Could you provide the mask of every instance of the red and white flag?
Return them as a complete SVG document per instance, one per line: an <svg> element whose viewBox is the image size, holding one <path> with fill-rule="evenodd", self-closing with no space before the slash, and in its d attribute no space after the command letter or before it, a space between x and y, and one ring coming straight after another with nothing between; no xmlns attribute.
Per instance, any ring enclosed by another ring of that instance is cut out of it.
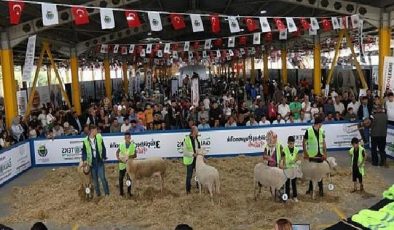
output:
<svg viewBox="0 0 394 230"><path fill-rule="evenodd" d="M125 10L125 15L128 25L128 27L132 28L134 27L138 27L142 24L139 17L138 13L136 11L128 10L126 12Z"/></svg>
<svg viewBox="0 0 394 230"><path fill-rule="evenodd" d="M15 25L20 23L20 19L24 8L24 3L19 1L10 1L9 3L8 1L9 12L10 20L10 24Z"/></svg>
<svg viewBox="0 0 394 230"><path fill-rule="evenodd" d="M286 30L286 26L285 25L280 18L274 18L275 23L277 28L279 31L283 31Z"/></svg>
<svg viewBox="0 0 394 230"><path fill-rule="evenodd" d="M256 21L252 18L245 18L245 23L247 27L247 29L249 32L253 32L253 31L257 30L257 25Z"/></svg>
<svg viewBox="0 0 394 230"><path fill-rule="evenodd" d="M88 24L89 22L89 17L88 12L86 8L82 6L72 6L72 9L71 9L73 17L74 17L74 21L75 25L79 25Z"/></svg>
<svg viewBox="0 0 394 230"><path fill-rule="evenodd" d="M220 31L220 20L218 15L211 15L210 17L211 27L211 31L214 33L219 33Z"/></svg>
<svg viewBox="0 0 394 230"><path fill-rule="evenodd" d="M121 49L121 54L123 55L127 55L128 51L128 48L126 46L122 46Z"/></svg>
<svg viewBox="0 0 394 230"><path fill-rule="evenodd" d="M176 30L180 30L185 28L186 26L184 19L185 18L181 15L177 14L170 14L170 18L172 25L175 31Z"/></svg>
<svg viewBox="0 0 394 230"><path fill-rule="evenodd" d="M108 53L109 48L108 44L102 44L101 46L100 53Z"/></svg>

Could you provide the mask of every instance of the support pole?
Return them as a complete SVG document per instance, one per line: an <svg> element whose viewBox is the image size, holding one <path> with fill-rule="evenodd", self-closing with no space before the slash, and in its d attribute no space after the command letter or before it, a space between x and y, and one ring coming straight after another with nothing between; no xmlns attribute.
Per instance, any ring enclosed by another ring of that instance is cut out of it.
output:
<svg viewBox="0 0 394 230"><path fill-rule="evenodd" d="M4 103L5 111L5 119L7 128L11 128L12 121L18 114L17 100L16 95L16 84L14 74L13 51L10 46L8 34L4 32L1 35L1 64L3 80Z"/></svg>
<svg viewBox="0 0 394 230"><path fill-rule="evenodd" d="M313 77L314 76L313 80L314 90L315 95L321 95L321 51L320 40L318 35L316 35L314 39L314 73Z"/></svg>
<svg viewBox="0 0 394 230"><path fill-rule="evenodd" d="M383 89L383 75L384 59L386 56L390 56L390 50L391 34L390 21L390 17L389 13L383 13L382 15L381 22L381 26L379 29L379 55L378 76L378 88L380 93L380 97L382 98L386 89Z"/></svg>
<svg viewBox="0 0 394 230"><path fill-rule="evenodd" d="M341 45L343 37L345 33L345 30L343 29L339 32L339 36L336 44L334 57L332 61L331 67L329 71L329 73L327 77L326 85L329 85L331 82L334 70L337 63L338 58ZM320 48L320 44L318 41L318 45ZM315 44L315 49L316 47L316 42ZM315 60L316 62L316 57Z"/></svg>
<svg viewBox="0 0 394 230"><path fill-rule="evenodd" d="M282 70L282 85L284 85L288 83L288 79L287 62L287 52L286 47L283 47L281 53Z"/></svg>
<svg viewBox="0 0 394 230"><path fill-rule="evenodd" d="M127 95L128 93L128 66L126 61L125 60L122 64L123 80L124 94Z"/></svg>
<svg viewBox="0 0 394 230"><path fill-rule="evenodd" d="M251 84L255 84L255 74L256 76L255 71L255 59L253 55L250 60L251 60Z"/></svg>
<svg viewBox="0 0 394 230"><path fill-rule="evenodd" d="M268 82L269 80L269 75L268 60L268 54L266 50L263 54L263 66L264 82Z"/></svg>
<svg viewBox="0 0 394 230"><path fill-rule="evenodd" d="M110 67L109 58L107 57L105 57L103 62L105 74L105 89L106 97L110 99L111 101L112 95L112 89L110 73Z"/></svg>
<svg viewBox="0 0 394 230"><path fill-rule="evenodd" d="M78 67L78 60L76 48L72 48L71 50L70 59L70 63L72 79L71 85L72 87L72 99L74 110L78 115L81 115L81 106L80 102L81 100L79 83L79 79L78 72L79 74ZM94 70L93 68L92 73L94 76Z"/></svg>
<svg viewBox="0 0 394 230"><path fill-rule="evenodd" d="M242 71L244 82L246 82L246 58L243 58L243 64Z"/></svg>

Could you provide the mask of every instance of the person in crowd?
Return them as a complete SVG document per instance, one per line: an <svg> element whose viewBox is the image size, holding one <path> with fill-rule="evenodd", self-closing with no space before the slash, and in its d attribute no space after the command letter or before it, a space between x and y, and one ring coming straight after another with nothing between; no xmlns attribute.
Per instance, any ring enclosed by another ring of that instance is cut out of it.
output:
<svg viewBox="0 0 394 230"><path fill-rule="evenodd" d="M131 123L131 127L129 132L133 134L143 132L145 131L145 129L142 124L141 125L139 121L138 124L136 120L133 120L129 123Z"/></svg>
<svg viewBox="0 0 394 230"><path fill-rule="evenodd" d="M7 148L11 146L11 145L15 143L14 142L13 138L9 135L7 130L5 130L1 133L0 138L0 144L1 148Z"/></svg>
<svg viewBox="0 0 394 230"><path fill-rule="evenodd" d="M289 106L291 113L293 116L294 120L299 120L301 109L302 111L302 105L299 101L298 97L296 96L295 95L293 102L291 102Z"/></svg>
<svg viewBox="0 0 394 230"><path fill-rule="evenodd" d="M311 109L311 116L312 120L315 116L315 115L320 113L318 106L318 103L316 102L314 102Z"/></svg>
<svg viewBox="0 0 394 230"><path fill-rule="evenodd" d="M284 157L285 157L283 151L283 146L279 143L278 139L277 134L271 130L267 133L266 137L267 139L267 143L264 147L263 154L263 159L267 162L268 166L273 167L279 167L283 169L284 168L283 161L280 160Z"/></svg>
<svg viewBox="0 0 394 230"><path fill-rule="evenodd" d="M183 163L186 167L186 193L190 195L191 189L191 183L192 175L196 165L196 159L197 153L201 148L201 143L198 138L198 129L196 126L192 126L191 130L189 135L185 136L183 143Z"/></svg>
<svg viewBox="0 0 394 230"><path fill-rule="evenodd" d="M292 223L287 219L281 218L283 219L278 219L275 223L275 228L273 229L278 230L293 230Z"/></svg>
<svg viewBox="0 0 394 230"><path fill-rule="evenodd" d="M290 108L288 104L286 104L286 100L287 99L283 98L281 104L278 105L278 114L281 115L281 119L282 117L285 121L288 120L290 113L291 113Z"/></svg>
<svg viewBox="0 0 394 230"><path fill-rule="evenodd" d="M153 130L162 130L162 126L163 122L161 119L161 113L154 113L153 128Z"/></svg>
<svg viewBox="0 0 394 230"><path fill-rule="evenodd" d="M286 124L292 124L299 123L299 120L295 120L293 114L291 114L290 113L289 118L286 122Z"/></svg>
<svg viewBox="0 0 394 230"><path fill-rule="evenodd" d="M348 107L347 112L344 117L344 120L349 121L354 117L355 117L355 113L354 112L353 107Z"/></svg>
<svg viewBox="0 0 394 230"><path fill-rule="evenodd" d="M101 128L102 133L110 133L110 129L111 125L109 116L106 113L103 118L103 120L100 120L99 124L100 130Z"/></svg>
<svg viewBox="0 0 394 230"><path fill-rule="evenodd" d="M146 110L145 108L144 114L146 121L146 123L147 127L151 126L149 125L153 123L153 109L152 109L150 104L149 104L147 105L146 106Z"/></svg>
<svg viewBox="0 0 394 230"><path fill-rule="evenodd" d="M238 117L237 122L237 126L240 127L246 126L245 116L243 114L239 114Z"/></svg>
<svg viewBox="0 0 394 230"><path fill-rule="evenodd" d="M358 117L359 120L363 120L369 118L372 113L372 104L369 104L368 100L369 101L367 96L364 96L361 101L361 105L360 105L357 113ZM370 139L370 131L369 127L365 127L364 130L365 140L366 138L367 142L363 144L368 145Z"/></svg>
<svg viewBox="0 0 394 230"><path fill-rule="evenodd" d="M112 123L110 127L110 133L117 133L121 132L121 126L118 122L118 119L113 119Z"/></svg>
<svg viewBox="0 0 394 230"><path fill-rule="evenodd" d="M201 119L201 123L198 125L198 129L210 129L210 126L207 122L207 121L206 117L202 117Z"/></svg>
<svg viewBox="0 0 394 230"><path fill-rule="evenodd" d="M388 124L394 126L394 96L393 92L389 92L387 95L387 99L385 103L385 106L388 119Z"/></svg>
<svg viewBox="0 0 394 230"><path fill-rule="evenodd" d="M307 123L311 120L306 119L305 114L305 112L303 111L300 112L300 117L298 121L298 123Z"/></svg>
<svg viewBox="0 0 394 230"><path fill-rule="evenodd" d="M327 102L323 105L323 112L326 114L331 114L329 113L334 114L335 112L335 108L333 104L333 102L331 98L328 98Z"/></svg>
<svg viewBox="0 0 394 230"><path fill-rule="evenodd" d="M89 125L89 135L83 139L82 156L83 166L89 165L91 167L91 171L95 190L97 197L101 196L101 193L99 185L99 178L103 187L104 193L107 197L109 194L109 189L107 180L105 174L105 168L104 163L107 158L106 152L106 148L101 134L97 133L97 126L93 125Z"/></svg>
<svg viewBox="0 0 394 230"><path fill-rule="evenodd" d="M327 159L327 151L325 139L325 135L324 131L322 127L322 119L318 116L314 119L314 124L306 130L303 140L303 147L304 159L308 160L311 162L321 163ZM323 196L323 179L318 184L319 188L319 192L320 196ZM310 181L308 190L307 195L311 193L313 189L312 181Z"/></svg>
<svg viewBox="0 0 394 230"><path fill-rule="evenodd" d="M353 193L357 191L357 179L360 185L360 191L364 191L363 182L363 177L365 174L365 162L366 156L364 148L359 144L359 140L355 137L356 138L352 138L351 143L352 147L349 151L350 157L351 155L352 165L352 176L354 184L354 188L351 192Z"/></svg>
<svg viewBox="0 0 394 230"><path fill-rule="evenodd" d="M261 120L259 122L259 126L267 126L271 124L270 121L266 120L266 116L264 114L261 118Z"/></svg>
<svg viewBox="0 0 394 230"><path fill-rule="evenodd" d="M279 114L278 113L276 120L273 121L272 124L284 124L287 122L283 119L281 118L283 117Z"/></svg>
<svg viewBox="0 0 394 230"><path fill-rule="evenodd" d="M137 150L135 142L131 142L131 134L127 132L124 135L124 142L120 143L118 149L116 153L116 157L119 162L118 166L119 168L119 186L120 196L124 196L124 190L123 181L126 174L127 181L128 180L132 181L131 180L127 174L126 169L126 165L128 160L132 158L134 158L133 159L137 157ZM132 196L131 191L131 185L127 187L127 193L130 198Z"/></svg>
<svg viewBox="0 0 394 230"><path fill-rule="evenodd" d="M343 119L341 113L337 111L338 112L335 112L334 120L337 121L342 121Z"/></svg>
<svg viewBox="0 0 394 230"><path fill-rule="evenodd" d="M216 123L219 124L223 117L223 115L220 108L219 107L218 103L215 101L213 104L213 108L209 111L210 125L216 127L215 125Z"/></svg>
<svg viewBox="0 0 394 230"><path fill-rule="evenodd" d="M131 125L129 121L129 119L130 118L126 117L125 116L123 124L121 126L121 132L124 133L129 132L130 128L131 130ZM150 122L149 124L151 124Z"/></svg>
<svg viewBox="0 0 394 230"><path fill-rule="evenodd" d="M37 132L35 128L31 125L29 125L28 130L29 131L28 134L28 138L31 139L37 138L38 134L37 136Z"/></svg>
<svg viewBox="0 0 394 230"><path fill-rule="evenodd" d="M229 117L225 125L226 129L228 127L237 127L237 124L233 116L229 116Z"/></svg>
<svg viewBox="0 0 394 230"><path fill-rule="evenodd" d="M24 130L21 124L20 123L20 119L18 116L14 118L11 127L11 132L12 136L16 142L19 142L24 140L25 138L24 134Z"/></svg>
<svg viewBox="0 0 394 230"><path fill-rule="evenodd" d="M310 101L309 100L309 96L305 95L304 98L304 100L301 105L302 109L302 113L303 111L305 115L305 119L308 123L312 118L312 116L311 112L312 106Z"/></svg>
<svg viewBox="0 0 394 230"><path fill-rule="evenodd" d="M87 125L93 124L94 125L98 125L99 120L96 113L96 111L93 107L89 109L89 114L87 119L86 122Z"/></svg>
<svg viewBox="0 0 394 230"><path fill-rule="evenodd" d="M251 115L249 119L246 123L246 126L258 126L259 125L254 116L255 115Z"/></svg>
<svg viewBox="0 0 394 230"><path fill-rule="evenodd" d="M75 128L78 132L79 133L81 133L83 130L83 122L81 120L80 116L78 116L77 112L73 111L75 112L72 112L72 116L70 117L68 121L71 126Z"/></svg>
<svg viewBox="0 0 394 230"><path fill-rule="evenodd" d="M354 113L355 112L358 112L360 106L360 102L356 100L356 97L355 96L351 96L351 98L350 96L351 102L348 103L347 108L347 109L352 108L353 108Z"/></svg>
<svg viewBox="0 0 394 230"><path fill-rule="evenodd" d="M294 136L289 136L288 138L288 142L287 146L283 148L284 157L282 159L283 162L281 164L285 167L283 168L288 169L294 167L296 163L299 151L297 147L295 147L295 140ZM292 198L294 202L298 202L297 195L296 178L292 179L287 179L285 186L285 190L286 194L290 195L290 185L291 183L292 193Z"/></svg>
<svg viewBox="0 0 394 230"><path fill-rule="evenodd" d="M81 135L84 137L88 136L90 131L89 130L89 125L85 124Z"/></svg>
<svg viewBox="0 0 394 230"><path fill-rule="evenodd" d="M41 110L41 113L38 117L38 119L41 123L42 127L44 127L44 129L47 125L47 112L45 108Z"/></svg>
<svg viewBox="0 0 394 230"><path fill-rule="evenodd" d="M70 122L64 122L63 126L64 128L63 127L64 133L64 135L69 136L75 135L78 134L78 131L74 129L75 128L68 123Z"/></svg>
<svg viewBox="0 0 394 230"><path fill-rule="evenodd" d="M334 107L335 111L335 112L339 112L340 115L344 114L345 108L344 104L341 102L341 98L340 96L336 96L335 99Z"/></svg>
<svg viewBox="0 0 394 230"><path fill-rule="evenodd" d="M64 134L64 130L62 126L56 121L55 122L53 129L52 127L53 132L53 136L56 138L57 137L63 136Z"/></svg>
<svg viewBox="0 0 394 230"><path fill-rule="evenodd" d="M381 167L386 165L386 153L385 149L386 147L387 127L388 117L387 119L387 114L384 113L382 106L378 105L380 106L377 106L374 114L372 117L371 132L371 145L372 165L377 167L378 163ZM379 163L379 158L377 154L377 150L379 150L380 159Z"/></svg>
<svg viewBox="0 0 394 230"><path fill-rule="evenodd" d="M276 106L273 100L271 100L268 106L268 111L267 116L268 120L272 122L273 121L278 118L277 117L278 111Z"/></svg>

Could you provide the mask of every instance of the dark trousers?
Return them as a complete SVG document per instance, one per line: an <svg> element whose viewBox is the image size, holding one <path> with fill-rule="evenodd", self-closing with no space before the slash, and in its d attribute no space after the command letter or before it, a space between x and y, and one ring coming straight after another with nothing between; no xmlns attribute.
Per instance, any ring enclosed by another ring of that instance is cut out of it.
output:
<svg viewBox="0 0 394 230"><path fill-rule="evenodd" d="M290 183L292 188L293 194L293 198L296 198L297 197L297 193L296 180L298 179L294 178L296 179L287 179L285 186L285 190L289 197L290 191Z"/></svg>
<svg viewBox="0 0 394 230"><path fill-rule="evenodd" d="M371 139L371 149L372 161L372 165L377 166L379 161L377 153L377 149L379 150L380 160L380 165L382 166L385 164L386 160L386 154L385 150L386 144L386 138L385 136L379 137L374 137L374 135Z"/></svg>
<svg viewBox="0 0 394 230"><path fill-rule="evenodd" d="M191 181L194 169L195 169L196 164L196 160L194 157L192 164L186 166L186 192L189 193L190 193L191 189Z"/></svg>
<svg viewBox="0 0 394 230"><path fill-rule="evenodd" d="M99 184L99 178L101 182L102 183L105 195L109 195L109 190L108 183L106 179L105 172L105 167L103 162L99 162L95 159L92 159L92 177L96 193L97 197L101 195Z"/></svg>
<svg viewBox="0 0 394 230"><path fill-rule="evenodd" d="M128 173L127 175L126 169L122 170L119 170L119 183L120 195L123 196L124 194L123 180L126 174L126 179L131 181L131 178L130 180ZM131 194L131 185L127 187L127 190L128 194Z"/></svg>

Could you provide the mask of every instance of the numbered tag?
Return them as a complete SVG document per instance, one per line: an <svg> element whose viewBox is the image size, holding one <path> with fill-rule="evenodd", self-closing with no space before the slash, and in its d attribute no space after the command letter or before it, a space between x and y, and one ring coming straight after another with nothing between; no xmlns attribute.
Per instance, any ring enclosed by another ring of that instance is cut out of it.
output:
<svg viewBox="0 0 394 230"><path fill-rule="evenodd" d="M87 194L90 194L91 191L90 188L87 187L85 190L86 195Z"/></svg>
<svg viewBox="0 0 394 230"><path fill-rule="evenodd" d="M197 183L198 181L198 179L196 175L194 179Z"/></svg>
<svg viewBox="0 0 394 230"><path fill-rule="evenodd" d="M131 181L130 180L126 180L126 184L128 188L129 187L131 186Z"/></svg>
<svg viewBox="0 0 394 230"><path fill-rule="evenodd" d="M329 191L333 191L335 188L334 184L328 184L328 189Z"/></svg>
<svg viewBox="0 0 394 230"><path fill-rule="evenodd" d="M282 199L283 201L287 201L288 199L288 195L286 193L282 195Z"/></svg>

